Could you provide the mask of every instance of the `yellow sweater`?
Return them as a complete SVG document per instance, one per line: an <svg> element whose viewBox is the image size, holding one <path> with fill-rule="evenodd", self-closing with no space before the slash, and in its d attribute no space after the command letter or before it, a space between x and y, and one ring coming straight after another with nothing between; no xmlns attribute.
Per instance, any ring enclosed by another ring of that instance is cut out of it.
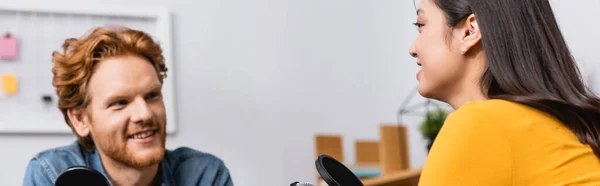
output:
<svg viewBox="0 0 600 186"><path fill-rule="evenodd" d="M571 131L551 116L527 106L502 100L471 101L449 115L436 140L428 156L419 182L419 186L533 186L600 185L600 159L596 157L590 147L581 143Z"/></svg>

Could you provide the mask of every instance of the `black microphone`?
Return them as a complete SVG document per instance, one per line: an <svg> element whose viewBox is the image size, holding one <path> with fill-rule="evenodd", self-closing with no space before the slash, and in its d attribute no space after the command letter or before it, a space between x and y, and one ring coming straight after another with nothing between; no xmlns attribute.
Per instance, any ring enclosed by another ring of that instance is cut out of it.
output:
<svg viewBox="0 0 600 186"><path fill-rule="evenodd" d="M353 172L340 162L332 157L323 154L319 156L315 163L316 163L316 167L318 172L323 180L330 186L365 186L360 180Z"/></svg>
<svg viewBox="0 0 600 186"><path fill-rule="evenodd" d="M289 186L315 186L314 184L306 182L296 182L298 181L294 182Z"/></svg>
<svg viewBox="0 0 600 186"><path fill-rule="evenodd" d="M60 174L55 182L55 186L79 186L83 185L90 186L110 186L108 180L99 172L93 169L87 167L81 166L74 166L69 168L65 171Z"/></svg>

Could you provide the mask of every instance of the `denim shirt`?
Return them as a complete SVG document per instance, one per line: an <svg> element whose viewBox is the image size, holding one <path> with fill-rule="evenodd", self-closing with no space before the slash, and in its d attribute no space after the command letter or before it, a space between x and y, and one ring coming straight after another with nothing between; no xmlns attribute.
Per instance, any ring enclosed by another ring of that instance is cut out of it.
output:
<svg viewBox="0 0 600 186"><path fill-rule="evenodd" d="M174 150L166 150L165 156L160 163L157 175L161 183L155 185L168 186L233 186L229 171L222 160L210 154L201 152L185 147L181 147ZM31 159L27 166L23 184L25 186L52 186L60 174L71 166L84 166L92 168L98 171L108 178L101 161L99 154L95 151L90 153L85 150L76 142L70 145L47 150L40 153Z"/></svg>

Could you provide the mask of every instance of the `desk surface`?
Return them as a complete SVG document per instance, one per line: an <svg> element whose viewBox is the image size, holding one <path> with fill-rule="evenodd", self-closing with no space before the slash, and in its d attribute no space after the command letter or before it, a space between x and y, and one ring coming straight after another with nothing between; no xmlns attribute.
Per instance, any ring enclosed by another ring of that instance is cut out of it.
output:
<svg viewBox="0 0 600 186"><path fill-rule="evenodd" d="M421 169L411 169L413 170L408 170L395 173L375 178L370 178L362 180L365 186L390 186L392 185L397 186L401 185L402 186L409 186L416 185L421 174Z"/></svg>

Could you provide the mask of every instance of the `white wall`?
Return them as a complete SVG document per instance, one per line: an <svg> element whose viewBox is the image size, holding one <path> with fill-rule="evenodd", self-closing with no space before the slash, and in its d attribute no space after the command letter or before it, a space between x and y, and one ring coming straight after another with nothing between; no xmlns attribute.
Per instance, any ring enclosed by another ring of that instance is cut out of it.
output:
<svg viewBox="0 0 600 186"><path fill-rule="evenodd" d="M412 1L384 0L373 1L315 0L205 0L201 1L183 0L106 0L102 1L58 0L53 1L35 0L20 0L26 3L44 4L97 3L155 5L168 6L174 13L174 45L176 80L178 103L178 133L168 138L168 148L184 145L215 154L225 160L232 172L235 184L245 186L286 185L293 181L315 181L313 135L317 133L343 133L347 160L354 159L352 143L356 139L377 139L379 123L396 123L396 111L403 99L416 84L415 75L417 67L408 54L408 49L417 31L410 25L415 19ZM558 4L557 12L566 36L576 54L590 64L599 57L597 43L599 26L591 20L599 16L595 12L600 6L597 0L587 0L576 4L555 0ZM35 153L48 148L73 142L74 137L57 135L11 135L1 134L0 147L3 153L0 163L0 185L20 185L26 163ZM405 123L409 128L411 163L413 167L421 167L426 156L424 142L415 129L421 118L408 116Z"/></svg>
<svg viewBox="0 0 600 186"><path fill-rule="evenodd" d="M354 162L354 140L359 139L378 139L379 123L397 123L396 111L403 99L416 84L415 74L417 70L415 60L410 58L408 51L412 37L417 33L410 23L415 19L412 1L384 0L377 1L317 0L290 1L288 8L280 72L284 74L280 85L282 97L282 117L288 130L284 153L285 181L291 181L295 179L311 180L315 178L313 137L315 133L343 134L345 158L350 163ZM419 167L424 163L425 147L415 128L418 118L406 118L409 129L411 161L413 167ZM414 103L420 102L415 98Z"/></svg>
<svg viewBox="0 0 600 186"><path fill-rule="evenodd" d="M597 10L600 8L600 0L588 0L575 3L573 1L559 0L553 0L551 2L555 11L560 26L566 40L575 59L580 63L580 67L584 76L589 82L591 87L596 93L600 93L600 76L598 72L600 72L600 46L597 45L600 43L600 36L597 34L600 33L600 25L598 20L600 17L600 11Z"/></svg>

